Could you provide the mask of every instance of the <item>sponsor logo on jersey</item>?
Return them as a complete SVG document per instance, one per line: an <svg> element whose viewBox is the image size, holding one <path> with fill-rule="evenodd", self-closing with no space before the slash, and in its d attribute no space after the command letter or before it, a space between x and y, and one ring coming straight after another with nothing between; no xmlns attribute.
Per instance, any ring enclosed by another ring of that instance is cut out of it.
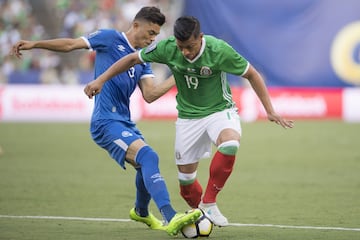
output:
<svg viewBox="0 0 360 240"><path fill-rule="evenodd" d="M120 44L120 45L117 46L117 48L118 50L123 52L124 50L125 52L125 47L124 46Z"/></svg>
<svg viewBox="0 0 360 240"><path fill-rule="evenodd" d="M129 137L134 135L128 131L123 131L122 134L123 137Z"/></svg>
<svg viewBox="0 0 360 240"><path fill-rule="evenodd" d="M208 67L207 66L203 66L202 68L201 66L200 75L206 76L210 76L212 74L212 70Z"/></svg>
<svg viewBox="0 0 360 240"><path fill-rule="evenodd" d="M145 52L146 54L149 53L155 49L156 49L157 45L154 41L153 43L146 48Z"/></svg>
<svg viewBox="0 0 360 240"><path fill-rule="evenodd" d="M187 71L192 73L196 72L196 69L188 68L187 67Z"/></svg>
<svg viewBox="0 0 360 240"><path fill-rule="evenodd" d="M180 160L182 158L180 152L176 151L175 155L177 160Z"/></svg>

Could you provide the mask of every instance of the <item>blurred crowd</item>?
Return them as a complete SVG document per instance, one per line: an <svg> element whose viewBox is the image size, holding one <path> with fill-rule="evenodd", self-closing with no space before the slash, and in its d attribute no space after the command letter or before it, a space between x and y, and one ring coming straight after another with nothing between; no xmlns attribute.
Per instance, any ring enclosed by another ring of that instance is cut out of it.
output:
<svg viewBox="0 0 360 240"><path fill-rule="evenodd" d="M172 34L172 26L174 21L182 13L182 0L54 0L50 1L26 0L0 0L0 84L22 83L61 84L83 84L91 80L93 76L92 68L95 53L86 50L69 53L58 53L37 49L23 52L23 56L21 60L9 55L10 47L20 39L31 40L49 39L63 37L73 38L88 34L100 28L114 28L120 31L127 31L136 13L141 7L150 5L158 6L166 16L166 23L157 39L161 39ZM154 70L158 78L165 78L168 73L166 68L161 65L153 64Z"/></svg>

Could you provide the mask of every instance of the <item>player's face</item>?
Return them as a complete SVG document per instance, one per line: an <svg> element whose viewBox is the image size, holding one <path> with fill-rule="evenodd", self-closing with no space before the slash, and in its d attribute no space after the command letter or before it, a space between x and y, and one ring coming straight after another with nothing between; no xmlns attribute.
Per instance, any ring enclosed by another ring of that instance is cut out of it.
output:
<svg viewBox="0 0 360 240"><path fill-rule="evenodd" d="M176 40L177 45L179 49L182 53L187 59L192 60L199 54L201 48L202 42L202 38L203 34L201 34L196 38L193 36L191 36L188 40L184 41Z"/></svg>
<svg viewBox="0 0 360 240"><path fill-rule="evenodd" d="M148 22L139 22L136 28L136 34L135 39L136 43L134 47L142 48L146 47L152 43L154 41L155 41L156 36L160 33L160 26L154 23Z"/></svg>

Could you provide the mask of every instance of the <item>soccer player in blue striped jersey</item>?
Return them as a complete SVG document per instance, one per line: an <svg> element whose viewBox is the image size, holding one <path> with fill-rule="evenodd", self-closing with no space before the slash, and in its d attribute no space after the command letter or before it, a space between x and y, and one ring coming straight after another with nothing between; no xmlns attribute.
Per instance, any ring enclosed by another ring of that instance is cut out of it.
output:
<svg viewBox="0 0 360 240"><path fill-rule="evenodd" d="M158 164L159 160L157 153L146 143L143 136L131 119L129 106L131 95L138 85L145 100L149 102L154 101L169 90L175 84L174 79L170 78L157 86L153 81L154 75L149 63L141 63L131 67L125 72L115 76L103 86L102 92L96 96L90 129L92 137L97 144L108 151L109 155L124 169L127 162L136 168L136 196L135 207L130 210L130 218L147 224L150 228L166 230L169 235L176 235L184 226L197 220L201 213L198 209L178 214L171 205L168 191L164 180L160 173ZM101 74L119 59L151 44L155 39L165 21L165 17L157 7L143 7L136 15L129 30L125 32L119 32L113 29L100 29L86 36L74 39L65 38L37 41L20 41L13 46L11 54L21 57L21 51L38 48L61 52L67 52L77 49L90 49L96 51L95 66L95 78ZM151 197L153 199L167 224L163 226L162 222L149 212L148 208Z"/></svg>
<svg viewBox="0 0 360 240"><path fill-rule="evenodd" d="M101 90L103 84L114 75L119 74L135 64L146 62L154 62L166 64L173 73L178 91L176 98L177 102L178 118L176 124L175 158L178 169L178 174L181 195L192 208L199 207L208 215L215 225L222 226L228 226L228 220L220 211L217 205L216 197L223 188L232 171L238 149L240 145L241 129L240 121L235 104L232 98L230 86L226 78L226 73L238 75L248 79L264 107L269 120L286 128L293 128L293 120L286 120L276 113L272 105L265 83L261 76L249 62L232 48L229 44L222 40L209 35L204 35L200 30L200 23L195 17L185 16L177 19L174 26L174 35L142 50L138 53L131 54L115 63L112 67L86 86L85 91L89 97ZM211 161L207 186L204 195L202 187L197 179L197 170L200 158L209 157L211 152L211 144L215 145L217 149Z"/></svg>

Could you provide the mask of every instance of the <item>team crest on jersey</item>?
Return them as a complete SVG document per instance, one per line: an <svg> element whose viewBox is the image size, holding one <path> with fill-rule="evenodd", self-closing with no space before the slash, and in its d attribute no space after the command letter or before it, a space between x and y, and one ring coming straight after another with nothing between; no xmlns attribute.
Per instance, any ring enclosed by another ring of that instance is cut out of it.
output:
<svg viewBox="0 0 360 240"><path fill-rule="evenodd" d="M176 151L175 156L177 160L180 160L182 158L180 152Z"/></svg>
<svg viewBox="0 0 360 240"><path fill-rule="evenodd" d="M128 131L123 131L122 134L123 137L128 137L133 136L132 133L131 133Z"/></svg>
<svg viewBox="0 0 360 240"><path fill-rule="evenodd" d="M200 75L206 76L210 76L212 74L212 70L208 67L207 66L203 66L202 68L201 66Z"/></svg>
<svg viewBox="0 0 360 240"><path fill-rule="evenodd" d="M154 41L153 43L146 48L145 52L146 54L149 53L155 49L156 49L157 45Z"/></svg>

